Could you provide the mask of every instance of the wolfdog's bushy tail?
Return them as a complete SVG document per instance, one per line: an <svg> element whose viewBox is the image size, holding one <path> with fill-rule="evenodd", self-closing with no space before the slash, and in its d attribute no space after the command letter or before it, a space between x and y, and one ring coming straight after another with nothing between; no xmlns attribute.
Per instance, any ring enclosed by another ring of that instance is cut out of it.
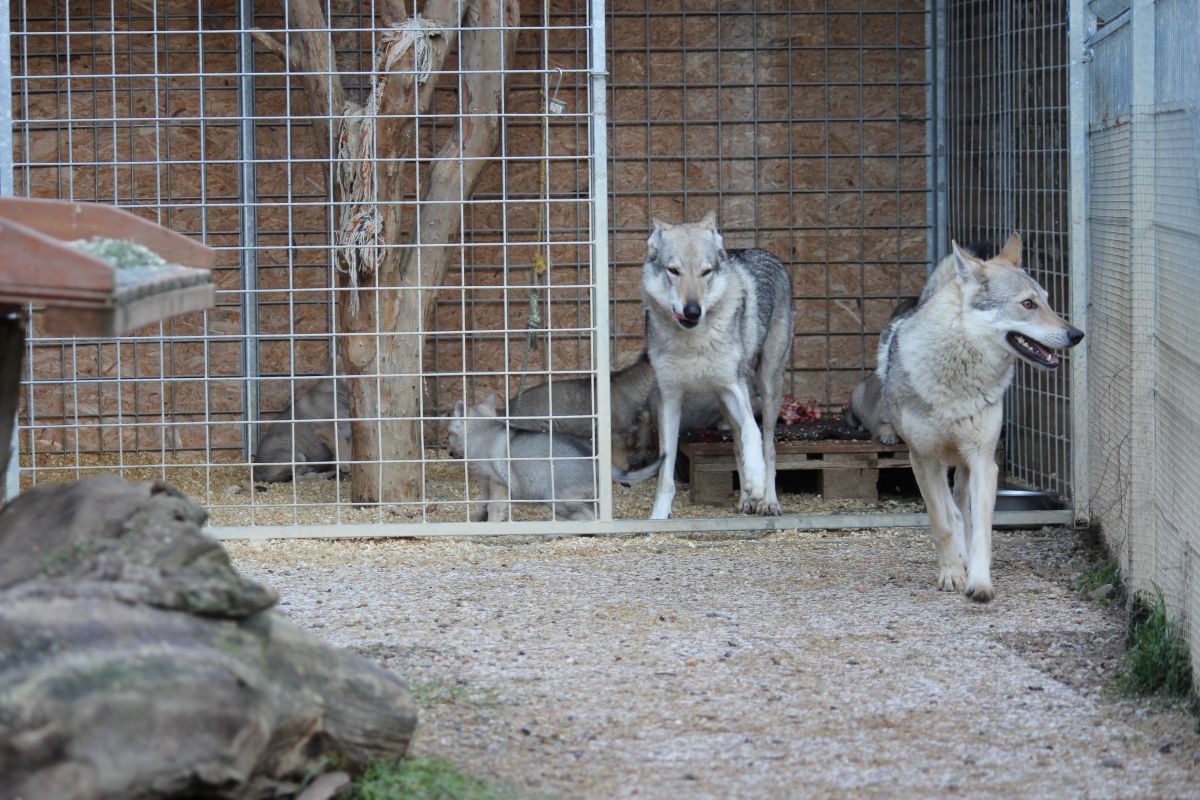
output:
<svg viewBox="0 0 1200 800"><path fill-rule="evenodd" d="M664 456L660 456L652 462L635 470L623 470L613 465L612 472L613 480L618 482L626 486L630 486L641 482L657 474Z"/></svg>

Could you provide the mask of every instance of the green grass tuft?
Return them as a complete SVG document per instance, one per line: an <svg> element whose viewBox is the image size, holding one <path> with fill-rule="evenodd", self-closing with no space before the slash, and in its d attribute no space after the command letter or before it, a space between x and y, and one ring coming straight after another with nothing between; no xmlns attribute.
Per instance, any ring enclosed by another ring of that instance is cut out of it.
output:
<svg viewBox="0 0 1200 800"><path fill-rule="evenodd" d="M1111 584L1118 589L1121 585L1120 569L1116 561L1106 559L1095 563L1082 575L1077 584L1077 590L1080 595L1084 595L1106 584ZM1099 601L1106 606L1109 602L1109 598L1103 598Z"/></svg>
<svg viewBox="0 0 1200 800"><path fill-rule="evenodd" d="M1136 600L1131 621L1130 638L1125 667L1119 683L1126 692L1141 695L1160 693L1173 697L1185 697L1191 692L1193 683L1192 667L1187 644L1177 622L1169 618L1162 590L1156 587L1153 596L1142 594Z"/></svg>
<svg viewBox="0 0 1200 800"><path fill-rule="evenodd" d="M393 762L379 762L372 764L354 784L350 796L352 800L514 800L514 796L503 792L477 778L461 773L449 760L442 758L408 758Z"/></svg>
<svg viewBox="0 0 1200 800"><path fill-rule="evenodd" d="M409 689L419 706L426 708L443 705L451 705L473 703L488 705L496 703L495 691L486 687L471 688L466 685L435 680L429 682L410 685Z"/></svg>

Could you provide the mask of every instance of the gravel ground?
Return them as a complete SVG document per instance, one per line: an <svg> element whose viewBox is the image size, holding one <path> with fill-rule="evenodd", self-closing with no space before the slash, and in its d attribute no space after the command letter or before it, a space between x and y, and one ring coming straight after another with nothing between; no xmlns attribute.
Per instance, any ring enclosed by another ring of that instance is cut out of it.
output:
<svg viewBox="0 0 1200 800"><path fill-rule="evenodd" d="M1194 718L1158 703L1117 699L1105 688L1119 663L1124 631L1119 612L1079 599L1072 589L1084 563L1073 533L1065 531L997 533L996 602L984 607L934 589L935 562L926 531L772 533L758 538L662 536L604 538L229 543L240 569L280 590L282 611L323 638L377 660L407 678L424 706L415 752L447 756L469 771L511 787L522 797L604 798L981 797L1200 798L1200 743Z"/></svg>

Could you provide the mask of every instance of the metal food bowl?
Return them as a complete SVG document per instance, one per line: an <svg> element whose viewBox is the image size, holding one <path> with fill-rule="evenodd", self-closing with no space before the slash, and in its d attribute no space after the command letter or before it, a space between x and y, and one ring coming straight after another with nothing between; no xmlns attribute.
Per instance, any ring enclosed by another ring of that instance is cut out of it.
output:
<svg viewBox="0 0 1200 800"><path fill-rule="evenodd" d="M1044 491L1016 488L1002 487L997 490L997 496L995 508L995 512L1010 511L1034 511L1057 510L1065 508L1065 504L1056 494ZM1000 525L994 525L996 529L1008 530L1017 529L1024 526Z"/></svg>

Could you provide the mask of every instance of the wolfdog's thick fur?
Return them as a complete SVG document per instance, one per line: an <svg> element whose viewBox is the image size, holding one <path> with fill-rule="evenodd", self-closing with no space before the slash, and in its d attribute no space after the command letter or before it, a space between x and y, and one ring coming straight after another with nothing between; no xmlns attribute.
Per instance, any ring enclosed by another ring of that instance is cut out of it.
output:
<svg viewBox="0 0 1200 800"><path fill-rule="evenodd" d="M334 475L338 469L348 470L351 454L347 385L342 379L323 378L314 382L296 394L294 406L290 405L262 434L254 455L253 478L254 482L278 482L308 475Z"/></svg>
<svg viewBox="0 0 1200 800"><path fill-rule="evenodd" d="M883 402L891 423L910 449L913 470L926 505L939 557L939 589L964 592L973 600L986 603L995 597L990 574L992 521L999 473L994 456L1002 422L1003 398L1019 358L1043 370L1057 367L1060 359L1052 350L1074 347L1085 335L1052 311L1046 291L1021 267L1021 239L1014 232L996 257L983 261L954 244L952 253L936 268L916 309L893 320L880 338L877 373L883 387ZM949 467L956 469L953 492L947 479Z"/></svg>
<svg viewBox="0 0 1200 800"><path fill-rule="evenodd" d="M780 513L775 484L774 428L782 400L784 371L790 361L794 324L791 277L781 260L764 250L726 251L711 211L700 223L671 225L654 219L643 270L647 349L659 386L659 440L663 463L651 518L669 518L675 490L674 469L683 397L716 395L734 434L741 489L739 507L743 512L772 515ZM752 382L761 396L763 426L761 432L755 420L751 396Z"/></svg>

